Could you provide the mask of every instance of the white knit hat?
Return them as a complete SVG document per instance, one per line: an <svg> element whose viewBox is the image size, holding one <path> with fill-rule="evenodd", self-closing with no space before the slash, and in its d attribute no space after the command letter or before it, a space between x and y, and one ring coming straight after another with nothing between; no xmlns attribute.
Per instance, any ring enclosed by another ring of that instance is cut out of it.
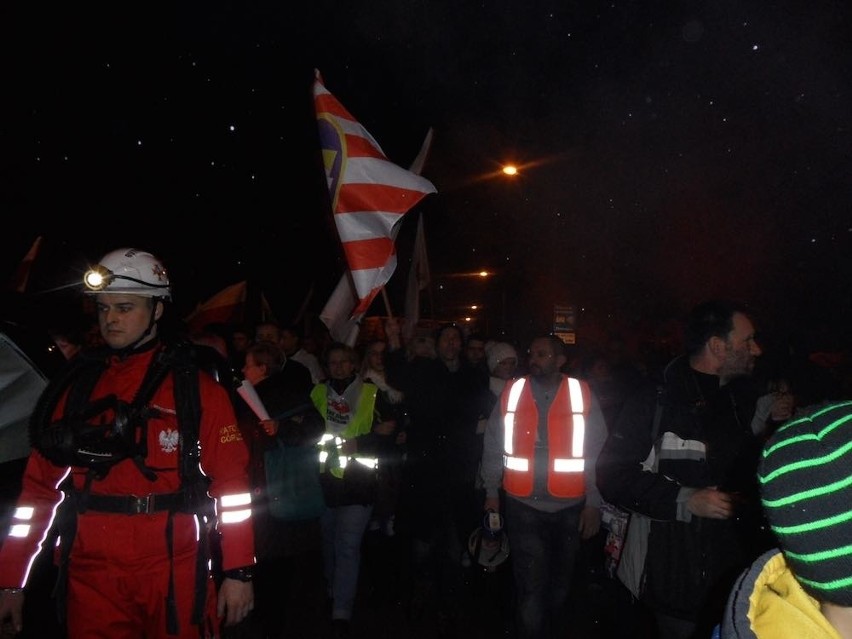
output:
<svg viewBox="0 0 852 639"><path fill-rule="evenodd" d="M486 346L486 353L489 371L493 372L497 365L503 360L509 358L518 358L516 350L512 345L504 342L489 342Z"/></svg>

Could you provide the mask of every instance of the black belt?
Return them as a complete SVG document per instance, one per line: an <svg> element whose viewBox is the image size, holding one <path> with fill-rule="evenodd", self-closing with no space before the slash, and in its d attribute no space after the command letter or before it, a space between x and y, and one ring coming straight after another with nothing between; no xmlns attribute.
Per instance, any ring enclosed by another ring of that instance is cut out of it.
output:
<svg viewBox="0 0 852 639"><path fill-rule="evenodd" d="M176 493L119 496L115 495L108 495L88 494L80 499L85 510L133 515L138 514L150 514L161 511L178 511L186 507L184 492L174 492Z"/></svg>

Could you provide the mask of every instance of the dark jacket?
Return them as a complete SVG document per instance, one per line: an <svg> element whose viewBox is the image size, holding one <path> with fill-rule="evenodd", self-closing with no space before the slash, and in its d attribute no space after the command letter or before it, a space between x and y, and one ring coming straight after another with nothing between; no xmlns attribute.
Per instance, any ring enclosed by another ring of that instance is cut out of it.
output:
<svg viewBox="0 0 852 639"><path fill-rule="evenodd" d="M487 414L487 403L490 393L487 382L473 368L461 365L457 371L450 371L440 359L417 358L402 365L402 373L396 383L405 395L410 420L407 439L408 465L413 474L412 481L420 488L430 493L458 482L473 485L481 448L477 444L476 428L479 419Z"/></svg>
<svg viewBox="0 0 852 639"><path fill-rule="evenodd" d="M644 570L642 598L657 611L698 622L705 613L717 618L734 578L769 543L762 533L755 475L760 443L751 432L750 425L756 396L747 380L738 380L719 387L719 377L696 372L683 356L669 364L662 389L650 384L631 396L619 416L599 458L597 468L598 485L605 500L652 518ZM684 503L693 490L712 486L738 495L740 508L735 519L719 520L691 516ZM656 449L659 461L658 473L644 471L642 465L653 445L651 434L658 396L662 406Z"/></svg>
<svg viewBox="0 0 852 639"><path fill-rule="evenodd" d="M286 446L306 446L315 447L325 429L324 420L312 404L304 383L299 384L279 373L271 376L258 383L255 388L270 417L279 421L279 429L275 436L268 435L259 425L259 419L243 400L239 400L236 407L240 431L250 450L250 461L249 472L253 495L253 515L256 552L259 559L297 554L311 542L310 537L316 535L315 522L285 522L270 516L267 505L266 486L265 451L278 446L278 440ZM317 475L320 468L317 462Z"/></svg>

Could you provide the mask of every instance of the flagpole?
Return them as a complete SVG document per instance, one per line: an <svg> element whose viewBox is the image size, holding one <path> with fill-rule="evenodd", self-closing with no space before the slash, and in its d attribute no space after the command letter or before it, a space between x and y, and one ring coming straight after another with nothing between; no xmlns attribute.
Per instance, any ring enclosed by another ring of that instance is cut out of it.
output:
<svg viewBox="0 0 852 639"><path fill-rule="evenodd" d="M387 314L389 319L394 319L389 300L389 297L384 286L382 286L381 290L385 305Z"/></svg>

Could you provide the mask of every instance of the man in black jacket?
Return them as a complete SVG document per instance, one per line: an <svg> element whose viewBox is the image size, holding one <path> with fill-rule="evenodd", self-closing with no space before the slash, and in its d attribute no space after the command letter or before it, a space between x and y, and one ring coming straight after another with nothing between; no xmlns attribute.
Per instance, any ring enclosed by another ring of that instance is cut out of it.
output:
<svg viewBox="0 0 852 639"><path fill-rule="evenodd" d="M745 309L729 302L708 301L691 310L685 334L686 353L672 361L666 369L662 389L650 385L630 398L616 422L597 463L598 486L605 499L635 513L619 566L619 577L654 613L661 638L709 637L713 623L718 619L735 576L762 550L761 521L754 477L760 444L750 427L756 396L748 379L761 350L755 340L755 328ZM633 580L624 572L633 567Z"/></svg>

